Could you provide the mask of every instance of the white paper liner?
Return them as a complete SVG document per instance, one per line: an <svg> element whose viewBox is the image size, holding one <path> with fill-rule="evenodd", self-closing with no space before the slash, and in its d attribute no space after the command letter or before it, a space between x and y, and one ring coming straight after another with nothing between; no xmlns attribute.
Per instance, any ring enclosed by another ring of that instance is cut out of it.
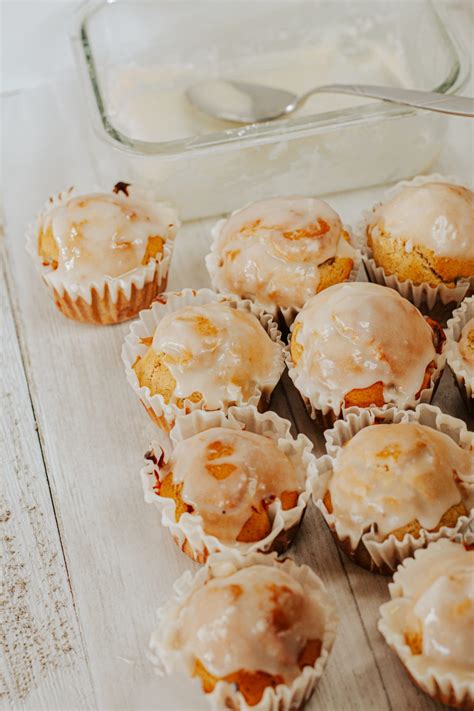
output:
<svg viewBox="0 0 474 711"><path fill-rule="evenodd" d="M210 250L205 259L207 269L211 282L213 288L220 293L225 293L235 298L248 298L263 311L267 312L280 324L282 320L289 328L298 314L301 308L295 306L287 307L281 307L276 304L272 305L259 302L257 298L235 294L225 287L221 289L220 270L219 264L220 256L217 250L217 242L223 227L230 217L248 206L244 206L244 208L240 208L229 215L229 217L221 219L215 224L211 231L212 240ZM348 233L350 239L349 244L354 249L353 262L353 267L346 282L356 281L358 276L362 258L362 241L359 235L355 235L349 225L343 225L343 230Z"/></svg>
<svg viewBox="0 0 474 711"><path fill-rule="evenodd" d="M421 403L413 410L400 410L396 408L377 408L363 409L355 407L347 409L344 420L338 420L332 429L325 432L327 454L317 460L312 482L313 500L321 512L330 530L343 545L349 555L354 554L355 563L360 555L359 544L363 546L370 557L373 572L392 572L400 562L414 554L415 550L426 547L430 542L443 538L453 539L473 521L474 507L469 515L459 517L456 526L451 528L446 526L432 532L422 529L418 538L407 533L400 542L392 533L384 540L380 541L373 526L359 537L327 510L323 500L333 473L333 464L342 446L364 428L378 422L389 423L416 422L449 435L463 449L474 451L474 434L468 431L466 425L463 421L445 414L437 407ZM463 481L463 486L474 498L474 476L468 481Z"/></svg>
<svg viewBox="0 0 474 711"><path fill-rule="evenodd" d="M174 630L179 612L195 591L202 587L209 578L215 577L228 576L242 568L258 564L264 566L279 567L300 583L309 595L316 595L326 615L325 631L320 655L313 666L305 666L300 675L289 684L281 684L274 688L267 687L259 703L250 707L241 693L235 690L235 685L220 680L213 691L206 695L212 709L232 708L241 711L293 711L302 707L312 694L327 662L335 637L338 620L332 599L320 578L306 565L297 565L290 559L278 560L275 552L269 555L257 553L245 556L234 553L218 554L209 557L206 566L200 569L193 578L188 570L176 582L174 586L175 595L158 612L159 625L150 639L151 660L156 667L157 673L161 675L175 671L191 674L194 660L186 659L181 651L171 647L167 642Z"/></svg>
<svg viewBox="0 0 474 711"><path fill-rule="evenodd" d="M159 394L151 395L148 387L139 385L133 366L139 356L143 356L148 349L140 340L153 336L158 325L166 315L188 305L200 305L219 302L227 302L233 307L253 314L259 321L271 339L283 349L280 331L270 315L263 312L249 300L240 300L205 288L200 290L186 289L179 292L168 292L153 303L150 308L141 312L138 319L133 323L123 345L122 358L125 365L127 380L157 425L169 431L172 427L177 417L193 411L206 409L206 399L195 402L185 399L183 408L179 408L174 402L165 403L163 396ZM246 401L240 396L239 401L230 403L220 402L218 407L211 409L225 411L229 406L254 405L263 409L267 403L284 370L284 361L282 355L280 375L273 383L256 387L252 396Z"/></svg>
<svg viewBox="0 0 474 711"><path fill-rule="evenodd" d="M407 671L420 688L433 699L445 704L459 708L470 709L474 708L474 681L469 682L458 678L455 671L447 671L438 667L435 662L430 663L424 655L414 655L405 640L405 630L403 624L405 620L405 613L411 611L410 597L404 597L403 586L403 580L408 575L416 574L417 565L419 560L434 554L442 555L444 551L444 541L429 543L427 549L415 551L414 558L407 558L398 568L389 587L392 600L381 605L378 628L387 643L398 656ZM457 536L456 542L472 545L472 535L467 541L461 536Z"/></svg>
<svg viewBox="0 0 474 711"><path fill-rule="evenodd" d="M362 259L369 281L394 289L421 309L422 308L432 311L437 303L445 305L450 303L459 304L469 291L474 288L474 277L459 280L455 287L449 287L444 284L440 284L435 287L425 283L418 284L410 280L401 281L394 275L387 275L382 267L378 266L373 258L373 253L367 243L366 229L371 219L375 208L394 197L402 190L407 187L417 187L432 182L445 182L461 186L466 186L466 182L461 181L456 177L434 174L430 175L420 175L411 180L405 180L398 183L387 191L382 199L363 212L361 219L356 229L357 235L361 241Z"/></svg>
<svg viewBox="0 0 474 711"><path fill-rule="evenodd" d="M80 298L90 305L93 298L92 294L95 290L99 296L104 297L106 286L112 302L117 302L121 293L130 300L133 286L139 291L148 283L155 280L159 284L165 284L169 269L173 250L175 235L168 237L163 245L163 251L158 260L152 259L145 265L140 265L129 272L119 277L104 276L103 278L89 281L85 284L61 283L51 282L50 276L54 270L49 266L44 266L38 253L37 244L39 229L43 218L53 208L65 205L69 199L84 193L78 193L74 188L50 197L39 214L35 222L29 224L26 233L26 249L32 258L36 267L44 282L52 293L62 297L66 294L72 301L76 301ZM129 185L128 190L131 197L158 202L150 191ZM174 219L177 230L182 226L175 212ZM162 203L166 209L172 209L170 205ZM100 192L108 192L101 189L96 190Z"/></svg>
<svg viewBox="0 0 474 711"><path fill-rule="evenodd" d="M459 352L458 345L462 331L467 322L474 317L474 296L466 298L462 303L459 308L454 311L452 318L448 321L446 330L447 342L446 352L448 365L450 366L460 390L464 395L471 407L474 407L474 373L469 372L464 361L461 357Z"/></svg>
<svg viewBox="0 0 474 711"><path fill-rule="evenodd" d="M312 442L304 435L299 433L295 440L290 433L290 423L271 411L261 415L254 406L228 408L227 415L219 411L203 411L197 410L190 414L178 417L167 442L152 443L152 450L159 464L149 461L141 470L145 501L155 505L161 513L161 522L170 532L180 548L198 562L204 562L208 554L225 551L230 548L244 554L276 550L280 553L286 550L302 519L311 493L310 473L315 466ZM205 533L201 515L183 513L177 523L175 519L175 500L157 495L154 487L162 466L168 462L174 446L179 442L213 427L220 427L235 430L244 430L266 436L275 442L280 450L286 454L299 474L302 489L295 507L284 511L278 498L268 509L272 521L272 529L265 538L252 543L222 542L216 537Z"/></svg>
<svg viewBox="0 0 474 711"><path fill-rule="evenodd" d="M312 393L311 399L300 390L301 376L297 368L293 364L290 347L293 328L292 324L284 350L284 356L289 376L300 395L310 417L318 422L322 428L331 428L336 420L345 416L346 409L343 403L328 402L321 393ZM429 387L421 390L418 397L414 397L404 405L403 409L414 409L419 403L430 403L435 393L437 385L443 372L446 361L446 343L444 342L440 353L436 353L434 358L435 366L431 376ZM394 403L387 403L384 408L400 407Z"/></svg>

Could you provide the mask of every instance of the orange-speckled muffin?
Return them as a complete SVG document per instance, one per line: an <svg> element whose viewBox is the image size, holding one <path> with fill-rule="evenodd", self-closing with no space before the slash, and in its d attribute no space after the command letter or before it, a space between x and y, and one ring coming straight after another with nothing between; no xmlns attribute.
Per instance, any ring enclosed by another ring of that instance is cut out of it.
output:
<svg viewBox="0 0 474 711"><path fill-rule="evenodd" d="M209 563L184 590L182 585L177 586L178 594L160 613L161 623L152 638L151 647L167 671L181 670L200 679L203 690L215 707L238 709L257 706L263 711L277 708L283 711L302 707L313 691L326 663L335 635L336 619L330 598L319 578L306 566L297 566L288 559L281 564L272 556L253 555L248 557L231 558L212 556Z"/></svg>
<svg viewBox="0 0 474 711"><path fill-rule="evenodd" d="M377 265L382 267L387 275L396 275L400 281L410 280L417 284L425 283L433 287L443 284L453 288L459 280L474 277L474 193L467 188L447 183L434 182L413 186L406 186L390 199L376 208L366 229L368 244Z"/></svg>
<svg viewBox="0 0 474 711"><path fill-rule="evenodd" d="M474 375L474 318L471 318L464 327L461 333L461 337L458 343L458 348L460 356L466 368L470 375Z"/></svg>
<svg viewBox="0 0 474 711"><path fill-rule="evenodd" d="M337 213L325 201L304 197L274 197L257 202L233 213L228 219L220 221L214 229L211 252L206 259L208 270L214 287L220 291L235 294L243 298L250 298L275 316L281 312L288 325L309 298L329 286L349 279L358 261L358 253L350 243L350 238Z"/></svg>
<svg viewBox="0 0 474 711"><path fill-rule="evenodd" d="M465 299L459 308L455 310L447 325L447 361L452 371L461 394L469 410L474 413L474 295Z"/></svg>
<svg viewBox="0 0 474 711"><path fill-rule="evenodd" d="M112 192L74 195L71 191L51 199L47 207L40 216L36 227L28 236L28 248L34 258L58 308L68 317L80 321L103 324L116 323L133 317L142 309L147 308L156 295L165 289L173 245L179 223L176 213L171 207L145 199L125 183L119 183Z"/></svg>
<svg viewBox="0 0 474 711"><path fill-rule="evenodd" d="M312 417L318 419L326 426L331 425L340 414L343 407L366 407L393 404L402 408L412 407L418 402L430 399L444 363L443 347L444 333L437 323L423 317L413 305L393 290L370 283L354 282L331 287L311 299L300 312L293 325L288 362L290 376L303 398Z"/></svg>
<svg viewBox="0 0 474 711"><path fill-rule="evenodd" d="M413 420L370 425L362 428L338 450L329 474L315 480L313 491L318 506L341 548L360 565L376 572L391 572L409 554L415 549L440 536L454 537L462 526L474 515L474 440L466 431L462 447L446 431L450 425L455 433L460 422L446 416L441 425L445 431L441 431ZM432 408L427 420L441 414L436 408Z"/></svg>
<svg viewBox="0 0 474 711"><path fill-rule="evenodd" d="M244 553L277 550L280 554L290 545L300 525L310 493L308 476L314 461L311 442L303 435L293 439L287 422L272 412L261 414L253 407L230 408L228 414L195 412L180 418L170 434L174 446L171 452L157 445L147 455L148 463L141 472L146 501L155 504L160 511L162 524L167 527L182 550L198 562L203 562L209 553L230 549Z"/></svg>
<svg viewBox="0 0 474 711"><path fill-rule="evenodd" d="M460 543L440 540L417 552L414 559L407 559L398 569L390 586L391 601L381 605L380 612L379 629L386 641L398 656L413 681L430 697L451 707L469 710L474 707L474 648L473 639L474 617L474 552Z"/></svg>
<svg viewBox="0 0 474 711"><path fill-rule="evenodd" d="M197 292L185 290L176 294L163 295L148 312L142 312L140 319L132 328L124 354L129 379L155 421L159 426L169 430L177 416L197 408L207 410L225 409L233 405L253 404L263 406L280 378L284 365L279 331L268 315L263 315L248 302L231 300L204 289Z"/></svg>

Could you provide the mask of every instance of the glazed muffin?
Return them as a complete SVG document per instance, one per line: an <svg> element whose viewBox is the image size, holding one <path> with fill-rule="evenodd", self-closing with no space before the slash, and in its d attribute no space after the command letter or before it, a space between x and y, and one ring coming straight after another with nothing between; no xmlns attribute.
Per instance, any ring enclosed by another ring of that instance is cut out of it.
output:
<svg viewBox="0 0 474 711"><path fill-rule="evenodd" d="M460 357L467 371L470 375L474 374L474 316L465 325L461 333L461 337L458 343L458 349Z"/></svg>
<svg viewBox="0 0 474 711"><path fill-rule="evenodd" d="M263 407L280 378L284 365L279 331L268 315L263 315L248 302L232 301L207 290L197 291L186 290L177 294L163 295L148 312L143 312L137 325L133 327L125 348L124 357L130 382L159 426L169 430L177 416L198 408L208 410L225 409L233 405L252 404Z"/></svg>
<svg viewBox="0 0 474 711"><path fill-rule="evenodd" d="M273 315L282 314L288 325L309 298L329 286L349 279L358 261L358 252L351 246L349 234L343 226L339 215L325 202L313 198L301 197L276 197L257 202L233 213L228 219L220 221L214 229L211 253L205 258L212 283L217 290L252 299Z"/></svg>
<svg viewBox="0 0 474 711"><path fill-rule="evenodd" d="M79 321L104 324L115 323L132 318L143 308L147 308L156 295L165 289L174 239L179 225L175 211L170 206L146 200L124 182L116 185L112 192L75 195L70 191L50 200L48 206L39 217L35 230L28 237L28 246L57 305L64 315Z"/></svg>
<svg viewBox="0 0 474 711"><path fill-rule="evenodd" d="M454 311L452 319L448 320L447 337L447 361L452 371L461 394L469 410L474 412L474 296L465 299L459 308Z"/></svg>
<svg viewBox="0 0 474 711"><path fill-rule="evenodd" d="M289 423L273 413L261 414L253 407L230 408L228 414L195 412L179 419L171 434L174 447L170 454L158 446L147 454L148 464L142 471L145 500L156 505L161 510L163 526L168 527L181 549L197 562L203 562L209 553L229 549L244 552L276 550L281 553L289 546L299 527L309 497L308 474L314 462L311 442L302 434L295 440L291 437Z"/></svg>
<svg viewBox="0 0 474 711"><path fill-rule="evenodd" d="M315 480L313 490L315 500L338 544L355 562L375 572L390 573L407 554L412 554L415 549L440 536L453 537L474 513L474 449L472 437L466 431L462 446L445 431L450 429L454 437L458 437L461 423L453 418L444 417L441 423L442 431L414 420L393 422L395 410L387 416L388 422L365 426L357 413L346 428L342 427L340 431L361 428L337 450L330 468L324 476ZM437 407L422 411L419 416L429 422L441 414Z"/></svg>
<svg viewBox="0 0 474 711"><path fill-rule="evenodd" d="M444 334L440 326L430 319L425 319L413 305L393 290L370 283L357 282L332 286L308 301L295 320L292 331L288 359L289 374L304 400L311 416L325 426L330 426L340 415L343 408L352 406L365 407L393 404L402 408L412 407L421 400L429 400L444 364L443 348Z"/></svg>
<svg viewBox="0 0 474 711"><path fill-rule="evenodd" d="M230 558L211 556L209 564L191 582L179 581L176 588L180 593L160 613L161 625L152 637L151 647L167 671L182 670L189 675L199 678L204 692L216 707L238 709L248 708L289 710L302 707L311 694L327 660L335 635L336 619L331 600L320 579L306 566L298 566L288 559L281 563L273 557L255 554L249 557Z"/></svg>
<svg viewBox="0 0 474 711"><path fill-rule="evenodd" d="M474 277L474 193L466 187L442 182L430 182L419 185L404 187L390 199L375 208L366 230L368 244L376 264L382 267L387 275L396 275L400 281L410 280L417 284L425 283L433 287L443 284L452 288L461 280Z"/></svg>
<svg viewBox="0 0 474 711"><path fill-rule="evenodd" d="M474 704L474 649L472 633L474 626L474 587L473 582L474 552L460 543L440 540L417 552L414 559L407 559L399 568L390 587L391 601L381 605L380 612L379 629L388 644L397 654L413 681L432 698L452 707L472 710Z"/></svg>

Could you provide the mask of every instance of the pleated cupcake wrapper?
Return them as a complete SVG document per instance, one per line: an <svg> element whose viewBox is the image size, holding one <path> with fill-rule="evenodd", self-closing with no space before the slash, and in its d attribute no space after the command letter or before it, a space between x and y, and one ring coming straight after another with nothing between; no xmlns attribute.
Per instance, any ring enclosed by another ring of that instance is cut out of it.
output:
<svg viewBox="0 0 474 711"><path fill-rule="evenodd" d="M211 230L212 239L211 246L211 250L206 257L206 265L213 288L220 293L225 293L235 298L247 298L253 302L258 308L265 312L270 314L279 324L284 325L289 328L302 308L296 307L280 307L276 305L265 304L250 296L244 297L238 295L230 291L224 286L221 290L219 286L220 278L220 272L219 263L220 257L216 249L217 240L220 235L222 229L228 218L225 218L218 221ZM343 229L350 235L350 244L354 250L353 260L354 264L348 279L345 281L356 281L358 276L361 263L362 255L361 250L362 246L362 242L359 235L354 235L350 226L344 224Z"/></svg>
<svg viewBox="0 0 474 711"><path fill-rule="evenodd" d="M204 562L208 554L234 549L244 554L249 554L259 551L266 553L275 549L279 554L287 549L301 522L311 493L310 482L310 472L315 465L315 459L312 453L312 442L302 433L295 440L290 434L290 423L271 411L261 415L254 406L230 407L226 415L218 411L195 411L191 414L179 417L170 433L169 443L153 443L152 448L159 463L148 462L141 470L141 475L146 502L154 504L160 510L162 526L167 527L180 548L198 562ZM175 521L175 500L157 495L154 488L161 469L168 462L174 447L179 442L214 427L220 427L235 430L244 430L270 437L290 459L301 476L302 490L298 498L297 506L288 510L283 510L279 498L268 508L273 518L271 531L265 538L251 543L231 542L222 542L215 536L207 534L204 530L201 516L187 513L182 514L179 521Z"/></svg>
<svg viewBox="0 0 474 711"><path fill-rule="evenodd" d="M293 364L290 348L293 325L290 330L287 344L284 349L284 356L289 376L300 395L310 417L324 430L333 427L334 423L345 416L346 409L343 404L331 402L320 393L314 391L309 397L300 390L301 381L305 379L300 375L297 368ZM435 366L431 376L429 387L422 389L418 397L410 399L401 409L414 409L419 403L430 403L435 393L440 378L444 369L446 360L445 345L440 354L436 353L434 358ZM394 407L394 403L387 403L382 409Z"/></svg>
<svg viewBox="0 0 474 711"><path fill-rule="evenodd" d="M414 558L405 559L398 569L389 588L392 599L381 605L378 628L386 642L397 655L408 673L416 684L433 699L447 705L470 710L474 707L474 682L460 680L455 673L441 669L434 663L429 663L424 655L414 655L405 640L404 618L404 610L408 613L412 611L411 599L403 595L403 578L415 572L417 560L422 556L431 555L438 547L438 543L431 543L427 549L415 551ZM458 542L472 545L472 536L468 536L468 542L461 535L454 539Z"/></svg>
<svg viewBox="0 0 474 711"><path fill-rule="evenodd" d="M328 526L347 554L364 567L368 567L374 572L387 573L394 570L402 560L413 555L417 549L426 547L428 543L443 538L454 539L472 521L474 514L474 507L468 516L460 516L455 527L444 526L437 531L432 532L422 529L421 535L417 538L407 533L401 541L392 534L382 541L379 540L373 526L359 537L327 510L323 500L333 473L333 464L344 444L354 437L360 430L377 422L389 423L416 422L449 435L463 449L474 450L474 434L468 431L463 421L445 414L437 407L421 404L414 410L405 411L394 408L372 408L367 410L354 407L345 411L345 420L336 421L333 429L325 433L327 454L316 461L315 475L312 482L313 500L321 512ZM463 486L474 498L474 474L469 481L462 480ZM367 553L371 564L367 565L368 560Z"/></svg>
<svg viewBox="0 0 474 711"><path fill-rule="evenodd" d="M122 358L125 365L127 379L156 425L168 431L172 428L177 417L193 411L206 409L206 399L196 402L185 399L183 408L179 408L174 402L165 403L163 396L159 394L151 395L149 388L140 385L132 366L138 358L144 356L148 348L141 339L152 338L158 325L165 316L185 306L199 306L211 303L224 302L236 308L252 314L257 318L273 342L278 343L283 351L280 330L271 317L248 300L242 300L217 293L209 289L185 289L179 292L168 292L157 299L150 308L140 313L139 317L131 326L122 350ZM266 383L255 387L255 391L247 401L240 394L238 402L219 402L212 410L225 410L232 405L253 405L265 410L272 393L284 369L284 362L282 355L280 376L272 383Z"/></svg>
<svg viewBox="0 0 474 711"><path fill-rule="evenodd" d="M451 288L444 284L440 284L434 287L426 283L417 284L410 280L401 281L394 275L387 275L382 267L376 265L372 251L367 243L366 229L373 215L374 209L384 202L393 198L402 190L407 187L418 187L431 182L446 182L462 186L467 185L457 178L438 174L434 174L426 176L418 176L411 180L401 181L386 192L382 200L363 212L362 217L356 229L357 235L361 241L362 259L369 281L394 289L417 306L420 310L431 313L438 304L445 308L449 303L454 306L460 303L470 289L474 289L474 278L459 280L456 286Z"/></svg>
<svg viewBox="0 0 474 711"><path fill-rule="evenodd" d="M474 317L474 296L466 298L462 303L459 308L454 311L452 318L448 321L446 330L447 342L446 352L447 356L447 361L453 373L461 393L465 399L470 409L474 409L474 373L469 373L459 353L458 346L462 331L467 322Z"/></svg>
<svg viewBox="0 0 474 711"><path fill-rule="evenodd" d="M106 276L83 284L72 284L64 282L58 282L53 278L54 272L51 267L43 265L37 249L37 241L42 218L52 209L63 205L78 194L73 188L50 198L38 216L36 221L28 225L26 233L26 249L32 258L36 268L52 295L58 308L71 318L102 323L112 323L134 317L140 310L148 307L153 298L166 287L167 280L174 244L174 237L166 240L163 245L163 252L158 260L152 259L146 265L142 265L119 277ZM135 188L133 194L139 196L149 195ZM175 213L176 230L181 226ZM125 314L125 318L120 317Z"/></svg>
<svg viewBox="0 0 474 711"><path fill-rule="evenodd" d="M278 560L275 552L268 555L257 553L244 556L232 550L232 553L215 554L209 557L205 567L200 569L193 578L188 570L176 582L174 588L175 595L158 611L158 627L153 634L150 643L151 654L150 659L156 667L158 674L180 671L191 675L195 659L186 659L182 651L178 650L170 644L178 619L180 611L187 603L194 592L200 589L210 578L228 576L242 568L257 564L280 568L301 584L304 590L310 595L316 596L325 613L325 632L320 656L312 667L304 667L300 675L288 684L281 684L273 688L267 687L259 703L250 707L241 693L235 689L235 685L220 680L213 691L205 696L213 709L233 708L242 711L294 711L302 707L312 694L324 670L335 638L338 621L333 602L320 578L306 565L297 565L290 559Z"/></svg>

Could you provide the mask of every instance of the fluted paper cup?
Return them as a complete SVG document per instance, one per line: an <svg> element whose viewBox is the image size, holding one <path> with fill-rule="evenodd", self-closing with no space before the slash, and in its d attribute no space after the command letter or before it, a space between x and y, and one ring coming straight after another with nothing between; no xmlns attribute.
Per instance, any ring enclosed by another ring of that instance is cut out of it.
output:
<svg viewBox="0 0 474 711"><path fill-rule="evenodd" d="M160 296L147 310L141 312L138 319L131 326L122 350L122 359L124 363L128 382L145 407L152 420L161 428L168 431L173 427L177 417L197 410L208 409L205 397L197 403L185 398L182 408L172 401L166 403L161 394L152 395L148 387L140 386L133 367L138 358L143 356L147 350L147 343L153 336L157 327L164 317L185 306L224 302L235 308L252 314L256 317L271 339L283 349L280 331L270 315L263 312L248 300L242 300L219 294L209 289L185 289L180 292L169 292ZM250 398L246 401L241 395L236 402L221 402L211 410L226 410L231 406L254 405L261 410L266 409L271 395L284 369L283 355L281 355L276 366L279 370L278 378L256 386Z"/></svg>
<svg viewBox="0 0 474 711"><path fill-rule="evenodd" d="M393 423L415 422L447 434L462 448L474 452L474 434L468 431L463 421L445 414L439 408L425 404L420 404L413 410L402 411L396 408L378 408L362 409L354 407L346 410L345 419L336 422L333 429L325 433L328 454L317 460L312 481L313 499L323 516L327 525L341 549L355 562L370 571L385 574L391 574L405 558L412 556L416 550L426 547L430 542L444 538L453 539L468 526L474 515L474 508L471 508L469 515L459 517L454 527L443 526L437 531L421 530L418 538L407 532L401 541L392 534L380 541L374 526L358 537L350 530L332 513L327 510L323 500L333 474L334 463L343 446L365 427L378 423L388 424ZM468 479L462 481L463 487L468 494L470 499L474 502L474 474Z"/></svg>
<svg viewBox="0 0 474 711"><path fill-rule="evenodd" d="M156 296L166 289L168 275L176 232L180 225L176 212L169 205L163 204L163 209L168 210L175 227L163 244L163 251L158 259L153 258L145 265L141 265L117 278L105 275L101 278L75 284L53 279L54 270L49 266L44 265L38 253L38 235L42 220L51 209L65 205L71 198L79 196L73 188L71 189L50 197L35 222L28 225L26 233L26 249L32 258L37 270L48 289L57 307L66 317L77 321L105 325L117 323L133 318L143 309L147 308ZM130 187L131 195L151 200L151 195Z"/></svg>
<svg viewBox="0 0 474 711"><path fill-rule="evenodd" d="M168 440L153 443L151 452L147 456L148 460L141 472L145 501L155 505L160 512L162 525L168 529L181 550L197 562L203 563L209 554L231 550L236 550L245 555L256 552L285 551L291 543L299 528L311 493L310 475L315 465L312 443L305 435L299 434L295 440L290 433L290 423L273 412L259 413L254 406L228 408L227 415L220 411L208 412L197 410L188 415L178 417ZM161 481L162 470L168 462L177 443L187 439L194 435L214 427L247 431L268 437L285 453L299 474L302 489L295 507L284 510L279 499L275 500L268 509L272 524L271 530L265 538L251 543L225 542L205 532L202 517L196 514L183 513L177 522L175 518L175 500L158 495L156 488L157 481Z"/></svg>
<svg viewBox="0 0 474 711"><path fill-rule="evenodd" d="M454 376L457 385L469 411L474 414L474 373L468 369L467 365L460 355L458 345L464 327L474 316L474 296L466 298L462 303L459 308L454 311L452 317L448 322L446 331L447 339L447 346L446 351L448 364Z"/></svg>
<svg viewBox="0 0 474 711"><path fill-rule="evenodd" d="M454 177L437 174L418 176L411 180L404 180L398 183L387 191L382 199L363 212L361 219L356 229L357 237L361 240L362 260L369 280L378 284L392 288L416 305L423 313L428 314L444 323L452 311L474 287L474 277L459 280L453 288L441 283L435 287L425 283L416 283L411 280L400 281L397 276L386 274L383 267L377 265L373 257L373 253L367 242L367 227L371 220L374 210L381 204L391 199L400 193L405 187L417 187L434 182L444 182L465 187L465 183Z"/></svg>
<svg viewBox="0 0 474 711"><path fill-rule="evenodd" d="M219 681L211 693L206 694L207 699L213 709L231 708L240 711L294 711L303 707L312 694L325 668L335 637L338 620L332 600L320 578L307 565L297 565L289 558L279 561L275 553L268 555L256 553L244 556L234 552L233 554L218 554L209 557L205 566L193 577L187 570L175 584L173 597L158 612L158 626L150 640L151 658L159 675L176 671L191 675L194 659L187 659L182 651L169 644L176 626L180 611L187 603L195 592L204 586L207 580L216 577L227 577L241 568L256 565L280 567L302 585L308 595L315 595L325 614L325 629L321 653L313 666L305 666L300 674L290 684L280 684L274 688L267 687L259 703L250 707L241 692L236 690L235 685L225 681Z"/></svg>

